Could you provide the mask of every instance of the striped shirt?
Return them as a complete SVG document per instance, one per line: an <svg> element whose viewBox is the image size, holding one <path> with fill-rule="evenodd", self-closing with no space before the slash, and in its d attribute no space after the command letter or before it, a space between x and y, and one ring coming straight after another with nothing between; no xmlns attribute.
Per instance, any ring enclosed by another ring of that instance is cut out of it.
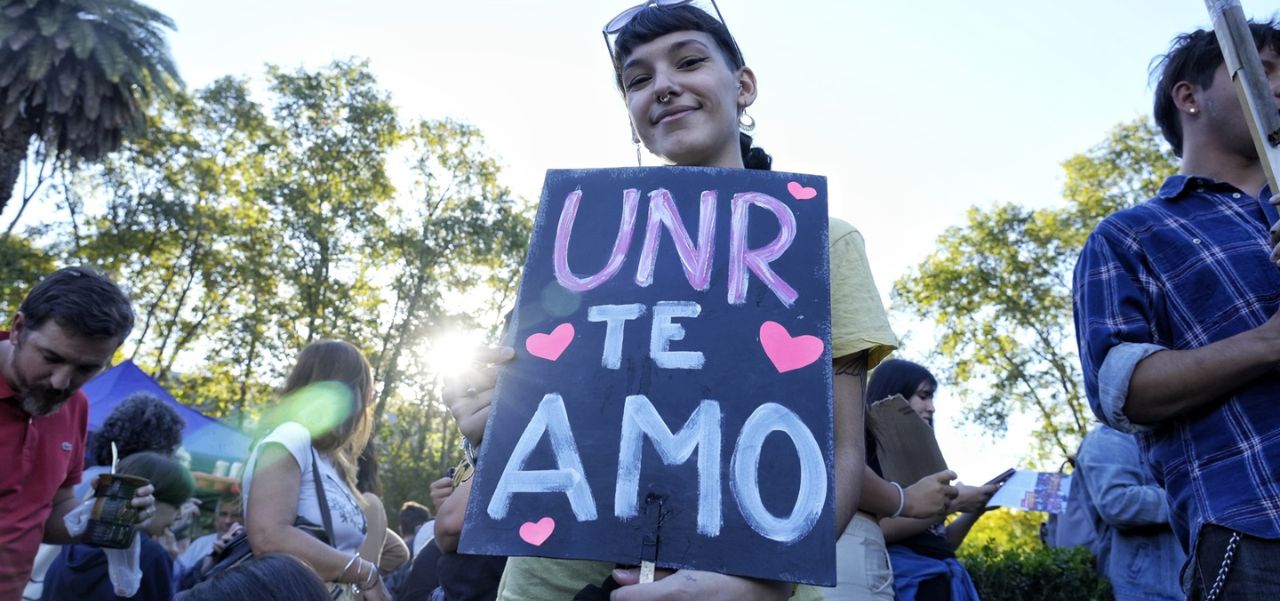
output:
<svg viewBox="0 0 1280 601"><path fill-rule="evenodd" d="M1148 428L1130 424L1121 411L1134 366L1145 356L1163 349L1184 350L1199 348L1260 326L1280 308L1280 271L1270 261L1269 225L1259 200L1227 184L1199 177L1175 176L1165 181L1156 198L1110 216L1089 236L1075 269L1074 290L1075 323L1087 393L1094 412L1111 427L1137 433L1157 479L1168 493L1173 528L1184 545L1193 546L1202 524L1212 523L1258 537L1278 540L1280 533L1280 370L1250 381L1210 409ZM1271 197L1265 188L1258 198Z"/></svg>

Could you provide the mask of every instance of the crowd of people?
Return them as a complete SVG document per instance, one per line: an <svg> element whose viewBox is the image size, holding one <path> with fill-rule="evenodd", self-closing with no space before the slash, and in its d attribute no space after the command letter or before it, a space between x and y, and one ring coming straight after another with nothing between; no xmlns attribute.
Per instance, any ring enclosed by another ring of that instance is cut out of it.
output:
<svg viewBox="0 0 1280 601"><path fill-rule="evenodd" d="M948 469L908 483L886 479L866 417L869 404L898 395L931 426L938 380L922 365L888 357L898 346L873 280L859 231L833 218L830 229L837 586L829 589L683 569L641 583L638 567L536 557L483 557L457 553L474 467L469 463L424 487L437 514L414 502L400 508L398 533L388 527L370 429L375 380L357 341L323 340L301 349L280 393L280 406L306 410L268 412L243 474L242 493L217 499L213 532L190 541L174 534L192 519L195 484L179 450L183 419L155 398L139 397L124 403L91 444L86 438L88 402L79 387L108 365L133 328L134 310L121 288L96 270L70 266L48 276L32 289L0 336L0 528L0 601L17 601L33 574L42 586L40 599L295 599L426 600L689 599L973 600L979 595L955 553L1000 485L965 486ZM1106 218L1087 240L1076 269L1073 301L1086 391L1100 422L1080 447L1071 507L1082 512L1078 521L1061 518L1057 538L1071 538L1070 524L1079 524L1119 599L1257 599L1280 591L1280 485L1280 415L1268 405L1280 391L1280 246L1273 199L1213 32L1197 31L1180 36L1159 64L1154 116L1182 164L1154 199ZM772 160L745 132L760 85L720 15L677 0L632 6L603 28L636 143L673 165L769 170ZM88 543L69 523L104 472L146 478L128 504L139 520L132 562ZM469 447L481 447L498 369L477 369L447 381L442 395ZM1276 96L1280 99L1280 30L1274 22L1250 26ZM514 355L508 347L484 351L479 362L499 367ZM121 574L139 576L131 586L121 585Z"/></svg>

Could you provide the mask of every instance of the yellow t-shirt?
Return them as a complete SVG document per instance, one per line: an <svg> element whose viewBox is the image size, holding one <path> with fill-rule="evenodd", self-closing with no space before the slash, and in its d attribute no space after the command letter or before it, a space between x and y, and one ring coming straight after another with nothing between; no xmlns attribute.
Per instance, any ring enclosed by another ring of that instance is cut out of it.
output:
<svg viewBox="0 0 1280 601"><path fill-rule="evenodd" d="M572 599L581 589L590 584L600 585L610 574L615 564L605 562L572 560L562 560L532 557L509 557L499 585L497 596L497 601L540 601ZM791 601L823 601L823 596L819 588L806 585L798 586Z"/></svg>
<svg viewBox="0 0 1280 601"><path fill-rule="evenodd" d="M897 347L897 339L890 326L868 263L862 236L850 223L832 218L829 224L832 338L832 357L840 357L866 350L868 354L868 370L875 367Z"/></svg>
<svg viewBox="0 0 1280 601"><path fill-rule="evenodd" d="M876 366L897 347L897 339L891 329L869 267L861 234L850 223L831 218L829 226L832 333L832 356L840 357L868 350L868 370ZM498 588L498 601L544 601L554 599L570 599L589 583L599 585L610 573L615 564L605 562L525 557L510 557ZM792 601L821 601L823 596L819 587L799 586L792 597Z"/></svg>

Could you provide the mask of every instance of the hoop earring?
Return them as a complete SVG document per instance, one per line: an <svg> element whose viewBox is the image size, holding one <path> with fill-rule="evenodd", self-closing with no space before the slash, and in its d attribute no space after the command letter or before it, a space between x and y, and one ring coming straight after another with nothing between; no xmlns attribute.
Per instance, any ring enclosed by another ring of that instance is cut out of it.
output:
<svg viewBox="0 0 1280 601"><path fill-rule="evenodd" d="M739 114L739 124L741 129L745 131L752 131L756 125L754 118L747 113L745 109Z"/></svg>

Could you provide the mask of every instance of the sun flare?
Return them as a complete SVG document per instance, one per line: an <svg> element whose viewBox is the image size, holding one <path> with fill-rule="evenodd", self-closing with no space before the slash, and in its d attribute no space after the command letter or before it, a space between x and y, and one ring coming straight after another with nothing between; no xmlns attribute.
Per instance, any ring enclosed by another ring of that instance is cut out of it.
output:
<svg viewBox="0 0 1280 601"><path fill-rule="evenodd" d="M483 339L479 333L470 331L448 331L442 335L429 337L421 343L421 355L428 369L439 376L455 376L474 368L477 351L482 347Z"/></svg>

